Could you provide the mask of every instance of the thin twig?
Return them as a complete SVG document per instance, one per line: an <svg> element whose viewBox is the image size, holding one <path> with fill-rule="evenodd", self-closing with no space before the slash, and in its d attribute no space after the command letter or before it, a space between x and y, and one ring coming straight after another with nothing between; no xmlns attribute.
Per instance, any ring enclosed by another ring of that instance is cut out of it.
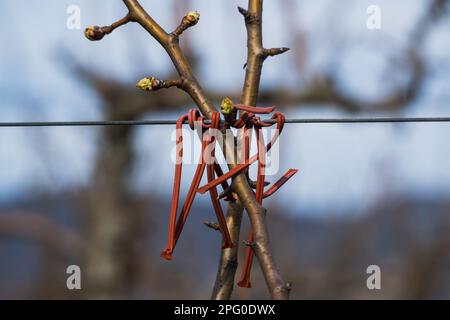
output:
<svg viewBox="0 0 450 320"><path fill-rule="evenodd" d="M204 221L204 225L209 228L215 231L220 231L220 225L218 223L209 221Z"/></svg>

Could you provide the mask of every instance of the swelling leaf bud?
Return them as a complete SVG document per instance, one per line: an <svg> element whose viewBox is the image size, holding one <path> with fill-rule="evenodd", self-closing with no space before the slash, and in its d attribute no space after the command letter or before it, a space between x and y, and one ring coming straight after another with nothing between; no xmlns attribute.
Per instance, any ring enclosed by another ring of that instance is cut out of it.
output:
<svg viewBox="0 0 450 320"><path fill-rule="evenodd" d="M191 11L193 12L189 12L185 17L191 26L195 25L199 22L200 18L200 14L196 11Z"/></svg>
<svg viewBox="0 0 450 320"><path fill-rule="evenodd" d="M223 99L221 103L221 113L226 116L231 114L234 110L234 104L232 100L229 98L227 97Z"/></svg>
<svg viewBox="0 0 450 320"><path fill-rule="evenodd" d="M153 77L146 77L148 78L144 78L137 83L136 86L138 88L145 91L151 91L161 89L161 88L164 84L164 82Z"/></svg>
<svg viewBox="0 0 450 320"><path fill-rule="evenodd" d="M102 39L105 35L105 33L100 26L90 26L85 29L84 34L86 38L92 41L98 41Z"/></svg>

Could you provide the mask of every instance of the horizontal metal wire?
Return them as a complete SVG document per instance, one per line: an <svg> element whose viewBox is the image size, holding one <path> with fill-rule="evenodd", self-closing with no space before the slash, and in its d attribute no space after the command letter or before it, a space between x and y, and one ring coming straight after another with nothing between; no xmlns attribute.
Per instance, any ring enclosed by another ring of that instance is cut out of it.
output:
<svg viewBox="0 0 450 320"><path fill-rule="evenodd" d="M177 120L137 120L123 121L117 120L119 121L53 121L31 122L0 122L0 127L65 127L88 126L152 126L175 125ZM321 124L344 123L412 123L443 122L450 122L450 117L369 117L367 118L318 118L286 119L286 123L291 124ZM263 121L269 123L276 123L276 120L267 119ZM205 124L209 124L209 120L205 120ZM183 123L187 124L189 122L186 121Z"/></svg>

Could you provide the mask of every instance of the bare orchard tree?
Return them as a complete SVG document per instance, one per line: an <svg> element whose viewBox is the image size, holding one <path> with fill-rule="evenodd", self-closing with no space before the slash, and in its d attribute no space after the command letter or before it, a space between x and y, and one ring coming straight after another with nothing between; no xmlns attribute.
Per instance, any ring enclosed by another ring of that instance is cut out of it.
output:
<svg viewBox="0 0 450 320"><path fill-rule="evenodd" d="M87 28L85 34L89 40L99 40L119 27L131 22L138 23L156 40L160 43L171 59L178 73L178 79L164 81L158 80L152 91L164 88L176 87L186 92L191 98L205 117L210 119L213 112L217 111L193 73L192 68L179 44L180 36L189 28L197 24L200 16L196 13L190 13L185 16L177 28L173 32L169 33L161 27L141 5L138 0L123 0L128 10L125 17L109 26L101 27L96 26ZM243 209L247 210L255 236L253 249L263 273L270 294L273 299L289 299L290 286L283 281L276 264L271 249L266 221L266 211L258 202L245 174L240 174L234 179L233 190L238 195L238 200L230 203L227 215L229 229L234 243L238 244ZM242 103L248 105L257 105L260 82L263 64L267 57L277 55L287 51L287 48L264 49L262 41L262 22L263 0L249 0L247 10L239 7L239 12L244 16L248 35L248 55L245 80L242 97ZM217 278L213 294L213 299L227 299L231 296L237 265L237 248L233 249L223 249ZM235 145L225 145L227 159L234 159ZM228 165L230 169L236 168L236 164L232 163ZM230 139L224 139L229 144Z"/></svg>

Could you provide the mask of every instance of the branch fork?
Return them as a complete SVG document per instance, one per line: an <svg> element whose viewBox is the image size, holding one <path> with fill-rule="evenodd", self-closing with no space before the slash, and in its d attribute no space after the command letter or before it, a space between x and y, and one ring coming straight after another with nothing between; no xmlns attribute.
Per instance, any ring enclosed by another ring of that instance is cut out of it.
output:
<svg viewBox="0 0 450 320"><path fill-rule="evenodd" d="M253 241L245 240L242 242L245 246L252 248L250 249L255 249L256 245L257 244Z"/></svg>
<svg viewBox="0 0 450 320"><path fill-rule="evenodd" d="M262 22L262 17L259 17L258 15L250 13L249 11L241 7L238 7L238 10L244 18L247 25L252 24L261 24Z"/></svg>
<svg viewBox="0 0 450 320"><path fill-rule="evenodd" d="M86 29L85 34L88 39L95 41L100 40L118 27L131 21L139 24L156 40L161 44L171 59L182 81L177 80L173 82L157 80L151 78L140 84L151 91L173 86L180 87L189 94L205 118L210 119L217 111L206 95L204 90L195 77L187 60L178 43L178 37L187 29L198 23L199 16L195 14L187 14L182 20L179 26L170 34L165 31L148 13L141 5L138 0L122 0L128 9L128 13L126 17L108 27L90 27ZM242 209L244 207L249 215L257 244L254 250L270 293L272 299L289 299L289 291L282 279L277 267L271 251L265 216L266 211L256 199L255 194L248 183L245 172L234 176L233 190L238 196L238 200L229 202L226 222L230 227L231 242L236 243L239 238ZM246 23L248 36L248 54L245 84L242 97L242 104L249 106L256 106L259 88L264 52L262 45L262 12L263 0L248 0L248 10L240 8L239 11L244 15ZM230 299L237 265L237 248L231 248L222 250L221 262L212 298ZM223 149L227 156L234 157L232 143L227 143ZM273 51L269 50L266 55L285 52L286 50ZM229 164L230 170L236 168L236 164Z"/></svg>

